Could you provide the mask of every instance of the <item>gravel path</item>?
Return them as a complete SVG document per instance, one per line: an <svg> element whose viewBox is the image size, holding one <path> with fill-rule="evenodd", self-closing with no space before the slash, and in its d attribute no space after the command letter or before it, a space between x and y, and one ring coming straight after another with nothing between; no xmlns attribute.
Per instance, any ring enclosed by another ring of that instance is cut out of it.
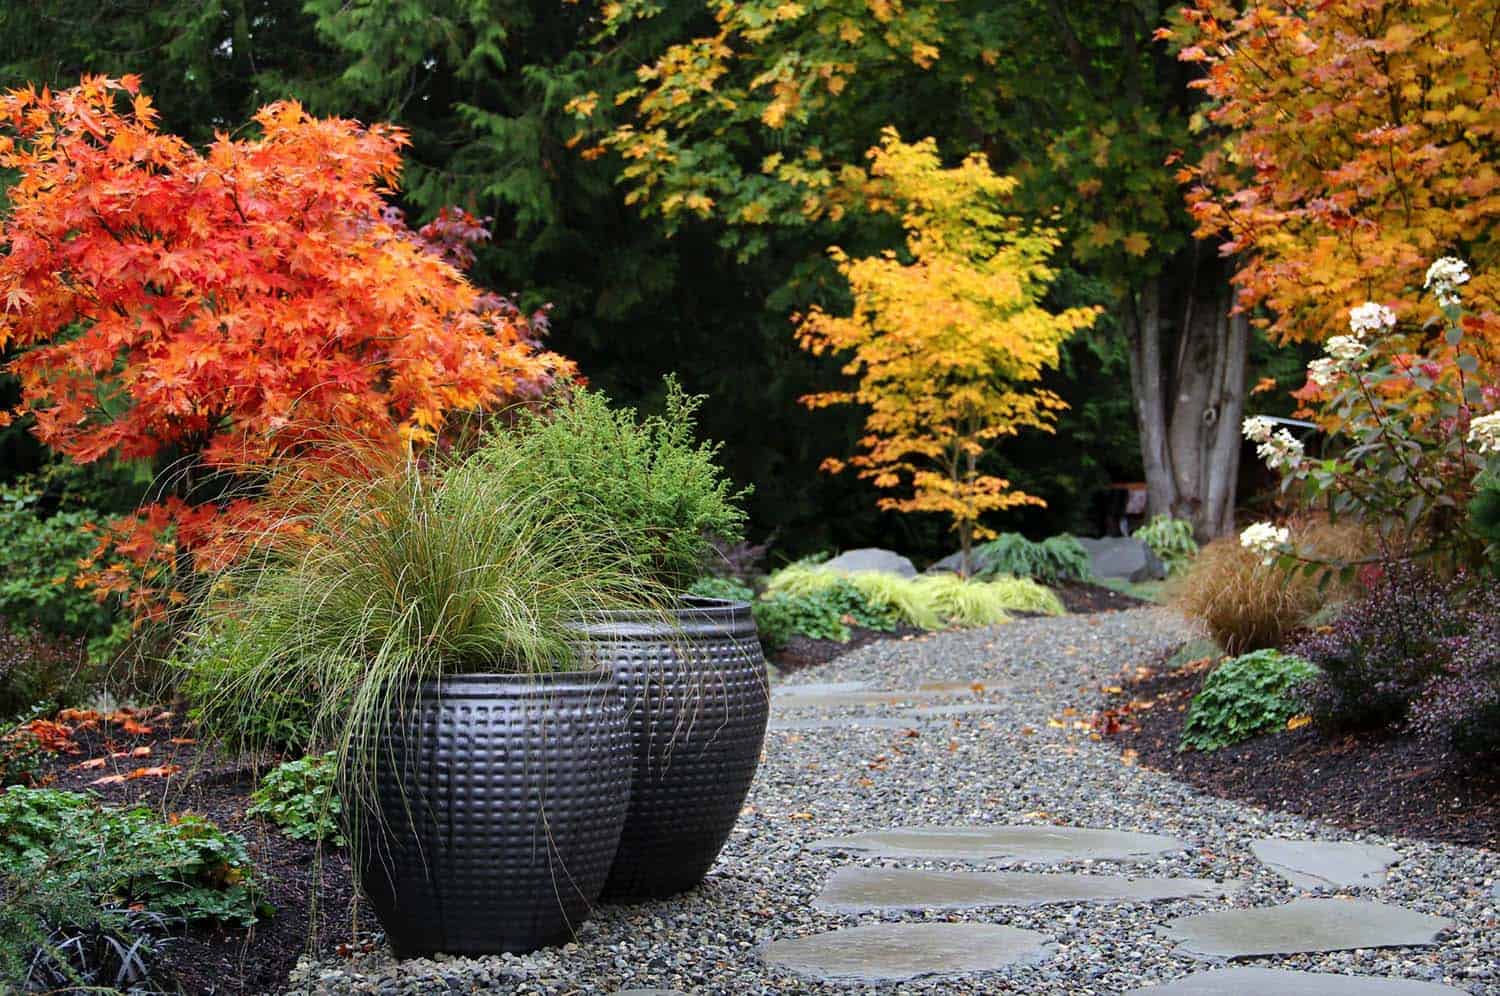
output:
<svg viewBox="0 0 1500 996"><path fill-rule="evenodd" d="M1192 636L1182 621L1163 609L1139 609L1119 613L1018 621L1005 626L873 644L783 685L862 681L883 689L912 689L931 682L982 682L984 692L961 692L958 701L993 703L995 711L912 721L912 733L877 726L774 730L743 817L707 883L686 897L635 907L602 907L582 929L575 944L530 955L393 963L383 950L334 963L302 965L295 993L500 993L593 994L654 987L706 994L819 993L849 991L766 968L757 951L767 941L876 922L957 921L1000 924L1038 931L1056 942L1052 958L982 976L902 982L902 993L1117 994L1204 968L1152 929L1171 918L1225 908L1276 905L1303 895L1253 857L1249 844L1262 836L1364 841L1392 845L1401 855L1384 885L1347 893L1453 919L1457 927L1436 946L1248 959L1244 964L1445 982L1471 994L1500 994L1500 853L1394 838L1366 836L1201 795L1161 775L1124 764L1115 748L1091 742L1083 721L1099 703L1099 689L1122 670ZM1172 835L1190 842L1189 852L1124 864L1011 865L1019 870L1190 877L1234 882L1241 887L1233 898L1118 905L1061 905L939 913L844 914L814 910L813 899L836 868L852 865L993 870L1001 867L876 858L805 849L812 841L862 831L921 824L1005 824L1067 824ZM834 716L911 716L905 705L885 704L840 706ZM772 719L817 717L818 709L781 710Z"/></svg>

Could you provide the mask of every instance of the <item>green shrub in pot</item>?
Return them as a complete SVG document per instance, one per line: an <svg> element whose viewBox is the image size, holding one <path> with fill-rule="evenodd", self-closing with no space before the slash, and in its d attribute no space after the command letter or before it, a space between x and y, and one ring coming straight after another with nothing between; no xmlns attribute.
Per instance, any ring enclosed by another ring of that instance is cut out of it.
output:
<svg viewBox="0 0 1500 996"><path fill-rule="evenodd" d="M577 632L579 652L616 675L627 702L636 758L630 810L604 897L617 900L657 898L692 888L707 874L737 820L759 759L769 710L764 658L749 605L743 600L696 596L686 592L714 548L713 539L736 541L743 533L742 491L735 491L717 462L718 446L695 439L695 414L702 399L690 397L668 378L664 413L643 417L628 409L614 409L600 393L570 386L552 408L490 434L476 454L474 463L488 473L495 492L525 495L538 492L563 503L561 514L620 538L632 550L632 565L679 596L668 621L625 610L580 617Z"/></svg>

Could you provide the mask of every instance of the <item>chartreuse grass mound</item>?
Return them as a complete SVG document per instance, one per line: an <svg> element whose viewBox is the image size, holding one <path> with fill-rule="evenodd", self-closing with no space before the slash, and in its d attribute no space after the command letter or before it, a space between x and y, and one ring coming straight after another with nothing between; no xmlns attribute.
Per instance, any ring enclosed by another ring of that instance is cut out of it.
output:
<svg viewBox="0 0 1500 996"><path fill-rule="evenodd" d="M1029 579L1002 576L991 580L966 580L950 574L904 578L894 574L875 572L848 573L802 561L774 573L768 580L765 598L790 597L815 597L833 590L853 588L867 604L872 614L891 617L897 621L931 631L953 626L980 626L1007 622L1017 612L1051 615L1063 615L1064 607L1053 592Z"/></svg>

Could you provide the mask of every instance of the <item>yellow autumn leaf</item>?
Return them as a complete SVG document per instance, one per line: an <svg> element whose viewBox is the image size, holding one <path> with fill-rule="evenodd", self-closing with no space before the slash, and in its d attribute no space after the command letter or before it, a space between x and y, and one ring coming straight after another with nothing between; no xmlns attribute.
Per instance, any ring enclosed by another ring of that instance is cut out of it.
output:
<svg viewBox="0 0 1500 996"><path fill-rule="evenodd" d="M1132 232L1122 240L1122 247L1130 256L1142 257L1150 250L1150 240L1143 232Z"/></svg>
<svg viewBox="0 0 1500 996"><path fill-rule="evenodd" d="M1287 730L1292 731L1305 727L1310 724L1312 720L1310 715L1303 714L1291 717L1287 722Z"/></svg>

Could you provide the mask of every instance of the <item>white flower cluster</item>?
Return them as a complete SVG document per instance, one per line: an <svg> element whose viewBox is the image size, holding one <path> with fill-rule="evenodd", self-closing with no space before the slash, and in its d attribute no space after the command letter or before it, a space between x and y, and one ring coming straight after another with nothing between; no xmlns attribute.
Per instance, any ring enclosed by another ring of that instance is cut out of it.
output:
<svg viewBox="0 0 1500 996"><path fill-rule="evenodd" d="M1481 453L1488 455L1500 453L1500 411L1475 418L1471 421L1466 440Z"/></svg>
<svg viewBox="0 0 1500 996"><path fill-rule="evenodd" d="M1275 427L1275 421L1265 416L1249 416L1242 421L1242 433L1247 440L1258 443L1264 443L1270 439Z"/></svg>
<svg viewBox="0 0 1500 996"><path fill-rule="evenodd" d="M1456 288L1470 280L1467 263L1455 257L1443 257L1434 262L1427 271L1423 287L1433 291L1441 305L1447 307L1456 306L1461 302Z"/></svg>
<svg viewBox="0 0 1500 996"><path fill-rule="evenodd" d="M1337 363L1343 365L1351 364L1364 354L1366 346L1358 337L1341 335L1329 338L1325 344L1325 353Z"/></svg>
<svg viewBox="0 0 1500 996"><path fill-rule="evenodd" d="M1291 436L1287 429L1280 429L1265 439L1257 448L1257 454L1271 470L1293 469L1301 462L1304 452L1302 443Z"/></svg>
<svg viewBox="0 0 1500 996"><path fill-rule="evenodd" d="M1350 310L1349 327L1355 338L1359 338L1365 335L1394 328L1397 320L1395 313L1389 308L1374 302L1368 302Z"/></svg>
<svg viewBox="0 0 1500 996"><path fill-rule="evenodd" d="M1290 542L1290 531L1285 527L1277 527L1268 522L1259 522L1249 526L1240 533L1240 546L1253 551L1261 556L1263 565L1269 566L1273 564L1282 547Z"/></svg>
<svg viewBox="0 0 1500 996"><path fill-rule="evenodd" d="M1316 386L1321 388L1330 386L1338 381L1340 374L1340 368L1337 361L1328 357L1320 357L1310 362L1308 366L1308 378Z"/></svg>

